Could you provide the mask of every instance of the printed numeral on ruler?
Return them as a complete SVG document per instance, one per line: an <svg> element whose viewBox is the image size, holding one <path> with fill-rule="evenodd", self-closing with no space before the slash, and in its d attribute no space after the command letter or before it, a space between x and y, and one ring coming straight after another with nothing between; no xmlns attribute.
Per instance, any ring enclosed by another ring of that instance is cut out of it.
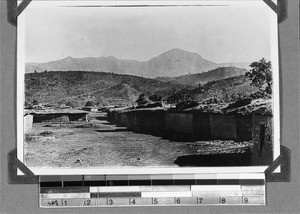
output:
<svg viewBox="0 0 300 214"><path fill-rule="evenodd" d="M99 207L104 206L142 206L146 205L150 206L161 205L227 205L225 204L232 205L239 205L243 204L247 205L264 205L265 201L264 196L239 197L231 196L229 197L187 197L179 198L181 197L169 198L170 197L162 198L164 197L156 198L108 198L86 199L73 198L63 199L41 199L41 207L71 207L75 206L77 207L90 206L94 207L99 206Z"/></svg>

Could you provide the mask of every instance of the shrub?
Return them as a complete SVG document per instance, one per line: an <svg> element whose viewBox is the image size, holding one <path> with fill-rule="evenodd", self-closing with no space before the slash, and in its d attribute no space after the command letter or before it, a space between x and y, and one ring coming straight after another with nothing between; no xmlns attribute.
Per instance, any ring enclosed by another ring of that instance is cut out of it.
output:
<svg viewBox="0 0 300 214"><path fill-rule="evenodd" d="M25 141L28 142L34 141L35 138L34 138L32 134L25 134Z"/></svg>
<svg viewBox="0 0 300 214"><path fill-rule="evenodd" d="M85 105L86 106L94 106L94 103L91 101L87 101Z"/></svg>
<svg viewBox="0 0 300 214"><path fill-rule="evenodd" d="M68 101L66 104L66 106L68 106L73 108L78 107L78 102L74 101Z"/></svg>
<svg viewBox="0 0 300 214"><path fill-rule="evenodd" d="M45 132L41 132L40 135L45 136L52 136L53 134L53 132L51 131L43 131Z"/></svg>

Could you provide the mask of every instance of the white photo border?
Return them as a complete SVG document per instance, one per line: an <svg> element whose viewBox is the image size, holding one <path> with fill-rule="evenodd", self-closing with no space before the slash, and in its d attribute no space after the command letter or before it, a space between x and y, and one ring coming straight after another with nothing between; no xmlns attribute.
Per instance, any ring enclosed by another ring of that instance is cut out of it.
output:
<svg viewBox="0 0 300 214"><path fill-rule="evenodd" d="M232 0L230 1L218 0L172 1L167 0L165 1L103 1L99 0L89 1L62 1L58 0L48 1L37 1L33 0L27 7L74 7L85 6L104 7L127 6L203 6L218 6L222 5L231 6L268 7L270 12L271 24L270 23L271 36L270 40L271 44L271 54L273 81L273 159L275 160L280 154L280 121L279 66L278 30L277 15L263 0ZM107 175L120 174L172 174L227 173L260 173L266 170L269 166L249 166L245 167L193 167L171 168L164 167L160 168L156 167L134 168L127 167L117 168L92 167L86 168L60 168L28 167L36 175L97 175L103 174ZM25 72L25 18L26 8L17 18L17 92L17 121L17 158L24 164L24 131L23 114L24 110ZM280 172L278 169L276 172Z"/></svg>

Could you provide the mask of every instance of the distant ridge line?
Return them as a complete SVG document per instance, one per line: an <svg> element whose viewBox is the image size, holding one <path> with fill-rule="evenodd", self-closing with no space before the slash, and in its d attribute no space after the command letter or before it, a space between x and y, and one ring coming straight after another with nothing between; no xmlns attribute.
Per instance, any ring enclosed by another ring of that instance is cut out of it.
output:
<svg viewBox="0 0 300 214"><path fill-rule="evenodd" d="M153 78L166 76L173 77L189 74L201 73L220 67L227 67L228 65L247 69L250 63L216 63L201 57L198 53L190 52L177 48L172 49L152 58L147 61L140 61L132 59L119 59L113 56L101 57L94 57L74 58L69 56L63 59L40 63L26 63L26 73L49 71L69 71L73 70L76 71L111 72L119 74L126 74Z"/></svg>

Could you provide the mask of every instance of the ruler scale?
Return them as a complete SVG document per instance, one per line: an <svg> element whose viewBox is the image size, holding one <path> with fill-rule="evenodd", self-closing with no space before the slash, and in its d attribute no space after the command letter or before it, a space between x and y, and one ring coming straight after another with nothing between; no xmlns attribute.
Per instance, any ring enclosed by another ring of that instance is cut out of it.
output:
<svg viewBox="0 0 300 214"><path fill-rule="evenodd" d="M69 207L98 207L121 206L176 206L229 205L265 205L265 175L262 173L250 173L246 174L202 174L186 175L182 174L170 175L132 175L128 176L120 175L113 175L101 176L97 175L79 176L40 176L40 182L39 194L40 202L40 207L46 208Z"/></svg>

